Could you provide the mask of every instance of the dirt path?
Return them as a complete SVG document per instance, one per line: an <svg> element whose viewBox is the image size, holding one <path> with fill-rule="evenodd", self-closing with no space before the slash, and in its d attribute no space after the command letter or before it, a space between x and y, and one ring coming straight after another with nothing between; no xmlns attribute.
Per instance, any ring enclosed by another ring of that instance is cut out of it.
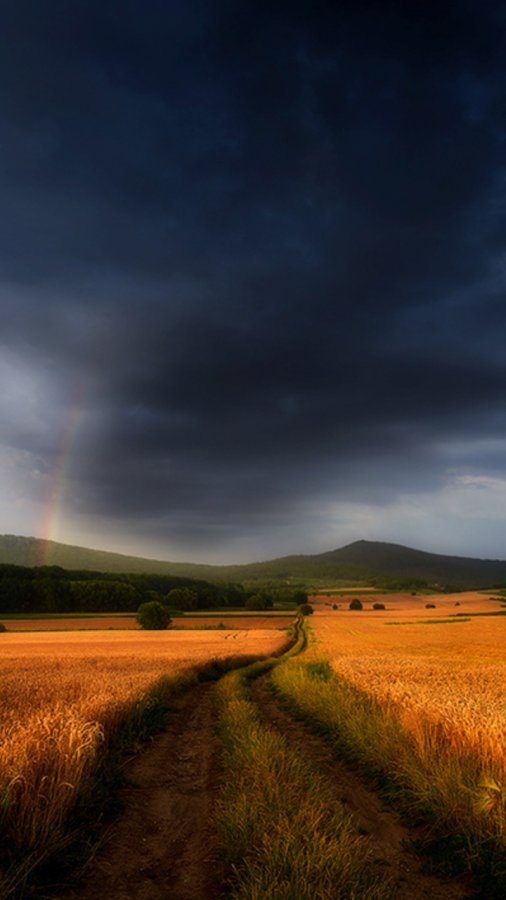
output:
<svg viewBox="0 0 506 900"><path fill-rule="evenodd" d="M169 727L127 766L122 794L123 812L111 829L105 845L89 867L88 875L74 891L60 896L60 900L212 900L220 897L221 870L214 853L213 807L218 785L218 748L214 730L213 685L203 684L185 692L177 699ZM253 697L268 722L298 749L335 789L336 799L343 802L360 827L366 830L371 849L377 861L388 866L397 885L396 900L461 900L472 895L469 887L455 880L442 880L422 872L420 861L406 846L416 834L401 823L397 814L384 806L376 793L368 788L357 774L338 761L327 744L284 710L272 696L267 675L252 683Z"/></svg>
<svg viewBox="0 0 506 900"><path fill-rule="evenodd" d="M122 792L123 811L120 819L111 829L109 839L94 861L81 887L67 895L67 900L155 900L208 900L219 895L216 883L220 873L213 855L214 832L212 822L212 812L217 781L217 744L214 734L213 686L204 683L179 696L168 729L155 738L147 750L143 750L125 771L126 785Z"/></svg>
<svg viewBox="0 0 506 900"><path fill-rule="evenodd" d="M470 886L454 879L444 880L422 872L420 859L408 849L409 841L420 835L414 830L407 828L393 810L384 806L377 793L369 789L357 773L347 767L337 759L325 741L307 729L302 723L291 716L273 697L267 674L251 683L252 696L268 723L286 738L323 776L328 784L334 787L337 799L344 804L360 828L366 830L370 846L375 858L384 862L393 876L397 887L395 897L399 900L422 900L430 897L434 900L460 900L473 896Z"/></svg>

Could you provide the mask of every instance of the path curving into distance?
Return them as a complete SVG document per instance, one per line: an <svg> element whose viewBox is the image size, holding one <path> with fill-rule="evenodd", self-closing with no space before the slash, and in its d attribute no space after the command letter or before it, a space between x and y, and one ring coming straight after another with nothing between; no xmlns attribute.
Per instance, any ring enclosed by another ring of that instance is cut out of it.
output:
<svg viewBox="0 0 506 900"><path fill-rule="evenodd" d="M131 761L124 770L125 786L121 792L122 813L110 830L101 850L88 866L88 874L72 891L59 895L60 900L198 900L213 900L227 895L222 892L225 876L215 850L214 805L219 792L220 768L220 749L215 731L216 719L212 682L191 687L176 698L168 727ZM391 900L462 900L473 895L469 885L457 879L443 879L423 872L420 858L409 849L409 842L420 835L402 823L397 813L384 805L380 798L356 772L337 759L329 745L288 712L273 696L267 672L250 682L251 696L267 724L283 736L284 740L310 763L333 789L337 802L344 804L361 832L367 834L366 843L377 865L386 867L396 886ZM305 647L304 631L298 623L295 634L296 645L289 655ZM271 664L267 662L260 669L264 671Z"/></svg>

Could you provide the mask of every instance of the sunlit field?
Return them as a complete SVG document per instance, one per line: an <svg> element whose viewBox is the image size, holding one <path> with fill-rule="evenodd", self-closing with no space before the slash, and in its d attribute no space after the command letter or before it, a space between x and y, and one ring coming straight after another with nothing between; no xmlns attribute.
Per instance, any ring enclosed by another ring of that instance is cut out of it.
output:
<svg viewBox="0 0 506 900"><path fill-rule="evenodd" d="M479 616L466 620L466 613L497 612L502 608L498 601L488 599L489 595L470 592L466 594L417 598L400 595L382 598L387 610L370 611L371 601L361 611L333 610L319 603L312 622L320 650L329 656L333 669L357 687L368 692L384 703L395 706L403 725L418 735L429 722L436 723L441 734L459 749L470 749L498 765L506 774L506 711L503 686L506 673L506 616ZM426 602L435 603L436 609L425 609Z"/></svg>
<svg viewBox="0 0 506 900"><path fill-rule="evenodd" d="M18 616L0 616L0 622L4 623L9 632L48 631L85 631L104 630L141 630L136 618L135 614L117 614L109 615L104 614L95 616L91 615L71 616L62 615L57 617L31 615L25 618ZM215 613L208 615L202 613L173 616L171 629L219 627L221 623L225 628L240 629L261 629L282 628L288 626L293 620L293 615L272 611L265 615L248 612L235 612L231 614L227 612Z"/></svg>
<svg viewBox="0 0 506 900"><path fill-rule="evenodd" d="M28 735L34 732L33 716L42 716L45 722L53 715L62 716L64 711L84 722L101 721L105 715L111 715L115 706L128 701L162 675L171 675L213 659L221 659L231 656L270 653L279 648L286 639L283 631L258 628L254 630L147 632L130 633L102 631L53 633L1 634L0 676L2 684L0 696L0 726L6 739L2 743L0 760L5 764L9 739L13 741L13 761L19 758L17 728L21 727Z"/></svg>
<svg viewBox="0 0 506 900"><path fill-rule="evenodd" d="M312 598L316 611L332 611L334 605L338 606L338 611L343 615L354 614L348 608L350 601L354 598L360 599L364 607L363 612L372 612L373 603L384 603L386 611L374 611L376 616L379 612L386 617L398 619L405 617L414 618L429 618L471 613L499 611L502 607L499 598L494 599L494 591L469 591L457 593L436 593L432 594L399 592L382 593L363 588L361 589L353 588L326 595L317 595ZM432 604L432 608L426 608L428 604ZM506 603L506 598L501 599Z"/></svg>
<svg viewBox="0 0 506 900"><path fill-rule="evenodd" d="M191 667L201 667L212 660L273 653L287 641L283 630L257 629L248 630L132 632L125 631L6 633L0 635L0 727L2 734L0 753L0 843L12 858L22 853L32 866L37 864L39 856L65 840L67 815L101 758L110 738L130 729L134 733L142 733L142 722L162 707L177 685L191 680ZM0 897L8 890L0 872Z"/></svg>
<svg viewBox="0 0 506 900"><path fill-rule="evenodd" d="M493 897L496 886L506 880L506 713L503 694L506 675L506 618L501 600L471 591L467 594L414 597L407 595L384 596L385 610L371 609L378 596L363 599L363 610L333 609L326 598L316 599L311 622L314 638L307 654L273 671L275 688L298 713L322 729L338 752L380 782L411 819L429 826L425 839L428 845L440 847L446 865L475 873ZM425 609L425 603L433 603L435 608Z"/></svg>

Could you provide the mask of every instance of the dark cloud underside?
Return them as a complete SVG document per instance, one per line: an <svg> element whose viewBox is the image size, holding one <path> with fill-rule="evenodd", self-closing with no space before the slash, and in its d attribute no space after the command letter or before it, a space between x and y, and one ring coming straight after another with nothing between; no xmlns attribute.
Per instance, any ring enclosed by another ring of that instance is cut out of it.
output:
<svg viewBox="0 0 506 900"><path fill-rule="evenodd" d="M503 464L473 440L503 441L504 354L505 26L503 4L445 3L422 8L399 3L144 3L70 4L19 2L4 10L0 50L1 165L0 332L7 391L22 398L0 406L3 445L16 455L20 497L28 499L27 471L37 472L35 497L43 504L62 451L70 409L79 409L64 498L66 514L77 536L80 521L103 522L104 533L142 537L143 547L203 553L236 546L251 557L289 541L291 528L300 549L305 527L324 548L329 519L314 510L362 503L382 508L404 494L443 491L452 463L443 447L459 445L466 470L503 476Z"/></svg>

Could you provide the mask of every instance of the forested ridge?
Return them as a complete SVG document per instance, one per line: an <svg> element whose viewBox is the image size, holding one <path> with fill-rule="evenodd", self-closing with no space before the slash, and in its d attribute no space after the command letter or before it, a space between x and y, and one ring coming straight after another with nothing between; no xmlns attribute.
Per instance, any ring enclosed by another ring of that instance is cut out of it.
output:
<svg viewBox="0 0 506 900"><path fill-rule="evenodd" d="M276 582L280 585L304 584L309 588L337 585L341 583L370 584L391 589L427 586L438 589L488 588L506 585L506 561L435 554L391 543L360 540L341 548L314 555L300 554L247 564L217 565L163 561L129 556L14 535L2 535L0 539L0 562L34 568L42 558L52 568L56 567L80 572L79 580L85 580L84 572L107 573L123 583L126 571L130 584L138 585L133 576L168 579L174 583L196 582L218 584Z"/></svg>

